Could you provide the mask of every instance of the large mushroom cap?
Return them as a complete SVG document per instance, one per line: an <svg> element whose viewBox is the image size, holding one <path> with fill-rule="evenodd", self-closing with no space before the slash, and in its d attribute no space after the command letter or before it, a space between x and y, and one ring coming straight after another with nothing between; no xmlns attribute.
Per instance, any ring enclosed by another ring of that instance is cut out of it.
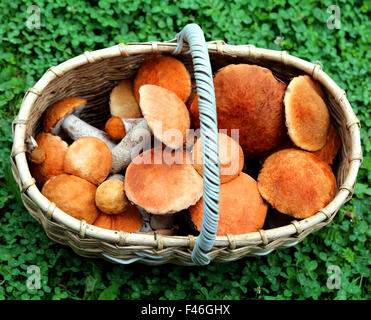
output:
<svg viewBox="0 0 371 320"><path fill-rule="evenodd" d="M335 194L336 190L336 179L329 165L311 153L296 149L283 149L269 156L265 161L258 177L258 187L262 197L276 209L281 212L292 216L299 219L306 218L313 215L320 209L324 207L331 201Z"/></svg>
<svg viewBox="0 0 371 320"><path fill-rule="evenodd" d="M313 154L317 156L324 161L331 165L333 164L333 161L337 154L339 150L341 143L340 137L337 131L334 126L330 124L329 132L328 133L326 143L324 147L317 151L313 152Z"/></svg>
<svg viewBox="0 0 371 320"><path fill-rule="evenodd" d="M95 184L99 184L103 182L110 172L112 165L112 155L110 150L103 141L95 137L82 137L73 142L69 147L64 158L64 172L80 177Z"/></svg>
<svg viewBox="0 0 371 320"><path fill-rule="evenodd" d="M185 66L181 61L169 56L158 56L145 62L139 69L134 82L134 90L137 101L140 102L139 90L142 85L149 84L157 85L170 90L177 94L178 97L184 102L186 102L191 92L191 77Z"/></svg>
<svg viewBox="0 0 371 320"><path fill-rule="evenodd" d="M112 116L116 116L122 118L138 118L142 117L140 109L134 94L133 83L133 79L124 79L117 84L113 89L110 94L110 112Z"/></svg>
<svg viewBox="0 0 371 320"><path fill-rule="evenodd" d="M136 157L130 164L127 169L125 176L125 191L128 199L150 213L157 214L161 214L174 213L183 210L196 203L202 195L203 189L203 181L201 177L193 167L190 159L187 159L187 155L185 151L181 150L171 152L157 148L148 150ZM177 163L172 162L171 159L179 151L181 152Z"/></svg>
<svg viewBox="0 0 371 320"><path fill-rule="evenodd" d="M42 132L37 135L35 139L38 145L37 149L42 150L44 155L43 160L39 164L33 163L30 164L30 170L31 174L35 179L38 187L41 188L47 180L54 176L59 175L63 173L63 164L64 158L68 148L68 144L59 137L51 134Z"/></svg>
<svg viewBox="0 0 371 320"><path fill-rule="evenodd" d="M218 236L229 234L240 234L258 231L263 227L267 211L267 207L259 193L256 181L252 177L242 172L238 177L226 183L220 185L220 190L219 194L220 198L219 205L219 220L217 234ZM203 197L194 206L190 207L191 218L198 230L200 230L203 216Z"/></svg>
<svg viewBox="0 0 371 320"><path fill-rule="evenodd" d="M237 177L242 170L244 165L244 155L241 146L234 140L227 135L223 133L219 133L218 136L219 153L220 171L220 183L225 183ZM193 165L199 174L202 176L203 172L202 163L203 163L202 138L198 138L193 147Z"/></svg>
<svg viewBox="0 0 371 320"><path fill-rule="evenodd" d="M230 129L239 129L239 142L244 152L246 158L254 158L282 143L286 135L283 101L286 85L276 79L270 70L256 65L240 64L230 64L218 70L214 77L214 81L218 126L219 129L228 129L228 135ZM191 104L190 108L192 124L195 128L199 128L199 123L198 96L196 96Z"/></svg>
<svg viewBox="0 0 371 320"><path fill-rule="evenodd" d="M54 104L48 107L45 113L43 123L43 127L45 132L51 132L52 130L59 122L62 119L66 116L84 107L88 100L77 97L70 96L72 97L67 97L60 100Z"/></svg>
<svg viewBox="0 0 371 320"><path fill-rule="evenodd" d="M316 151L320 149L325 145L330 123L330 114L323 98L324 94L318 84L313 81L309 76L306 75L293 78L287 88L284 99L285 108L286 124L289 136L296 146L309 151Z"/></svg>
<svg viewBox="0 0 371 320"><path fill-rule="evenodd" d="M142 221L142 217L139 211L133 205L129 205L124 213L115 215L111 215L103 213L101 213L93 225L103 228L118 231L122 230L126 232L139 232L142 227L143 223Z"/></svg>
<svg viewBox="0 0 371 320"><path fill-rule="evenodd" d="M149 127L152 131L155 137L171 148L176 149L183 146L186 140L187 129L190 129L190 118L188 109L184 103L174 92L156 85L144 85L139 89L140 99L140 107L143 115Z"/></svg>
<svg viewBox="0 0 371 320"><path fill-rule="evenodd" d="M93 184L85 180L75 176L66 174L61 174L50 179L45 183L42 189L42 194L52 202L54 202L58 208L77 219L84 220L89 224L93 224L99 214L99 212L95 205L95 200L96 186Z"/></svg>
<svg viewBox="0 0 371 320"><path fill-rule="evenodd" d="M124 212L126 208L129 203L125 195L124 188L124 182L116 179L110 179L112 180L107 180L98 186L95 197L96 204L99 209L103 212L107 214L119 214Z"/></svg>

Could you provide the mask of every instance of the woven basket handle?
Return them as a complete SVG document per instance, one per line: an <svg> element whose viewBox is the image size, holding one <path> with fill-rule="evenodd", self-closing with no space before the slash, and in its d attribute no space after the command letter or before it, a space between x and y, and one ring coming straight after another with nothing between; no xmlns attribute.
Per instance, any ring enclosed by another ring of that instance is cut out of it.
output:
<svg viewBox="0 0 371 320"><path fill-rule="evenodd" d="M212 72L208 51L203 32L197 24L187 24L181 32L176 35L178 42L177 46L173 53L177 54L181 52L184 42L188 42L193 61L198 97L199 107L200 131L202 140L203 162L203 218L200 233L195 243L192 253L192 261L198 265L207 265L211 259L205 252L210 251L215 241L218 226L219 198L219 187L220 185L219 168L218 134L215 95Z"/></svg>

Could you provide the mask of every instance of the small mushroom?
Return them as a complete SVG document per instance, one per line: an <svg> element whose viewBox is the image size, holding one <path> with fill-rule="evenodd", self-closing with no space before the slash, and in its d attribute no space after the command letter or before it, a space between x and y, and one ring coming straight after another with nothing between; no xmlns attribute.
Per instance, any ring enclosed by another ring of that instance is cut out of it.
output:
<svg viewBox="0 0 371 320"><path fill-rule="evenodd" d="M84 220L89 224L93 224L99 214L99 212L95 204L95 194L97 189L95 185L79 177L67 174L60 174L62 175L55 176L49 179L44 185L41 192L47 198L52 202L54 202L61 210L77 219Z"/></svg>
<svg viewBox="0 0 371 320"><path fill-rule="evenodd" d="M259 191L264 199L274 208L280 212L291 216L297 219L307 218L313 215L330 202L334 196L336 191L336 179L329 165L325 162L310 152L297 149L284 149L270 155L265 161L257 179Z"/></svg>
<svg viewBox="0 0 371 320"><path fill-rule="evenodd" d="M124 213L129 203L128 199L126 197L124 189L124 177L120 175L114 175L99 185L96 192L95 199L96 206L105 214L112 214L114 215Z"/></svg>
<svg viewBox="0 0 371 320"><path fill-rule="evenodd" d="M41 132L37 135L35 139L37 146L31 152L29 156L30 162L30 171L31 175L35 178L37 186L41 188L47 180L54 176L58 176L64 172L63 168L63 164L64 158L68 148L68 144L59 137L48 133Z"/></svg>
<svg viewBox="0 0 371 320"><path fill-rule="evenodd" d="M284 98L286 125L288 130L288 134L295 145L302 149L309 151L316 151L322 148L326 143L330 122L330 114L324 99L324 95L318 83L314 82L309 76L304 75L293 78L288 85Z"/></svg>
<svg viewBox="0 0 371 320"><path fill-rule="evenodd" d="M116 116L122 118L141 118L142 116L138 103L134 94L133 85L133 79L124 79L117 84L113 89L110 94L110 110L111 116Z"/></svg>
<svg viewBox="0 0 371 320"><path fill-rule="evenodd" d="M111 152L105 143L97 137L82 137L73 142L69 147L65 155L63 166L64 172L80 177L96 185L102 183L108 175L112 166L112 156Z"/></svg>
<svg viewBox="0 0 371 320"><path fill-rule="evenodd" d="M244 166L244 155L241 146L233 139L227 135L220 132L218 135L219 157L220 167L220 183L225 183L233 179L239 175L242 170ZM193 165L199 174L202 176L203 172L202 165L203 160L202 145L202 137L198 138L193 147Z"/></svg>
<svg viewBox="0 0 371 320"><path fill-rule="evenodd" d="M125 179L125 189L126 195L131 202L135 204L151 218L150 225L156 228L164 228L168 229L174 221L172 215L196 203L202 195L203 189L203 180L192 165L188 154L184 151L180 149L181 157L179 163L174 163L169 160L173 158L175 151L163 150L159 148L145 151L132 161L126 170ZM155 221L151 219L156 215ZM157 157L157 161L155 163L155 157Z"/></svg>
<svg viewBox="0 0 371 320"><path fill-rule="evenodd" d="M140 118L129 118L127 119L114 116L109 118L105 124L105 130L111 138L113 140L120 140L124 138L127 132L128 132L136 126L144 119Z"/></svg>
<svg viewBox="0 0 371 320"><path fill-rule="evenodd" d="M56 135L60 135L63 127L63 129L73 141L79 138L89 136L96 137L105 142L111 150L116 144L109 136L107 133L92 126L78 118L79 115L86 106L87 100L77 97L72 96L63 99L48 107L45 113L43 124L44 131Z"/></svg>
<svg viewBox="0 0 371 320"><path fill-rule="evenodd" d="M134 92L138 103L140 103L140 95L139 91L142 86L148 84L156 85L172 91L185 103L189 98L191 91L191 78L189 73L184 64L179 60L170 56L158 56L149 60L148 60L142 64L138 71L134 81Z"/></svg>
<svg viewBox="0 0 371 320"><path fill-rule="evenodd" d="M245 173L241 172L239 176L229 182L221 184L219 194L220 198L219 203L219 219L217 233L218 236L230 234L242 234L257 231L263 227L267 212L268 207L259 193L257 183L254 179ZM189 208L192 221L200 232L203 216L203 197L194 205Z"/></svg>

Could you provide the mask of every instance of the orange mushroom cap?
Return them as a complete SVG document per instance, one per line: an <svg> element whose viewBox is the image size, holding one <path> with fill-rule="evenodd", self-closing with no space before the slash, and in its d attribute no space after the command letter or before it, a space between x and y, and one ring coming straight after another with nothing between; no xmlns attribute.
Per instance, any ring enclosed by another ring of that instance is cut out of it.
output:
<svg viewBox="0 0 371 320"><path fill-rule="evenodd" d="M98 186L95 197L95 201L98 208L103 212L107 214L119 214L124 212L129 203L128 199L126 197L124 189L124 182L116 179L110 179L112 180L107 180Z"/></svg>
<svg viewBox="0 0 371 320"><path fill-rule="evenodd" d="M244 155L241 146L234 140L227 135L223 133L219 133L218 136L219 153L220 171L220 183L225 183L237 177L242 170L244 165ZM202 138L198 138L193 147L193 165L199 174L202 176L203 172L203 168L202 165L203 161L202 146Z"/></svg>
<svg viewBox="0 0 371 320"><path fill-rule="evenodd" d="M117 140L121 140L126 134L126 130L125 125L121 118L114 116L116 117L112 117L107 120L105 126L105 130L112 139Z"/></svg>
<svg viewBox="0 0 371 320"><path fill-rule="evenodd" d="M319 150L312 153L317 156L324 161L331 165L333 164L333 160L336 156L339 150L341 143L340 137L337 131L334 126L330 124L329 132L328 133L325 146Z"/></svg>
<svg viewBox="0 0 371 320"><path fill-rule="evenodd" d="M51 132L54 127L62 118L71 113L77 108L81 107L87 103L87 100L82 98L76 97L70 96L72 97L67 97L60 100L52 105L48 107L45 113L43 123L43 127L45 132Z"/></svg>
<svg viewBox="0 0 371 320"><path fill-rule="evenodd" d="M139 90L142 85L149 84L157 85L164 88L168 89L177 94L178 97L184 102L186 102L191 92L191 77L184 64L175 58L168 56L158 56L143 63L139 69L134 81L134 90L137 101L140 102Z"/></svg>
<svg viewBox="0 0 371 320"><path fill-rule="evenodd" d="M30 163L30 171L31 175L35 178L37 186L41 188L47 180L54 176L59 175L63 173L63 164L64 158L68 148L68 144L59 137L51 134L42 132L37 135L35 140L39 146L34 150L41 150L44 160L39 163ZM37 159L41 161L41 158Z"/></svg>
<svg viewBox="0 0 371 320"><path fill-rule="evenodd" d="M247 159L255 158L282 143L286 135L283 101L286 85L275 78L272 72L268 69L256 65L240 64L230 64L218 70L214 77L214 81L218 126L219 129L227 129L229 133L231 129L239 129L239 142L244 152ZM198 95L196 95L190 107L192 125L195 129L200 127L199 122Z"/></svg>
<svg viewBox="0 0 371 320"><path fill-rule="evenodd" d="M105 143L101 140L95 137L82 137L73 142L69 147L66 153L63 166L64 172L80 177L97 185L103 182L109 174L112 167L112 153Z"/></svg>
<svg viewBox="0 0 371 320"><path fill-rule="evenodd" d="M45 183L41 191L44 196L56 204L58 208L75 218L80 220L84 220L89 224L95 223L94 222L100 213L95 205L95 200L96 186L93 184L81 178L67 174L61 174L50 179Z"/></svg>
<svg viewBox="0 0 371 320"><path fill-rule="evenodd" d="M112 215L101 213L97 219L94 224L95 226L107 229L119 231L122 230L126 232L139 232L142 227L143 223L142 221L142 217L140 213L134 205L129 205L123 214Z"/></svg>
<svg viewBox="0 0 371 320"><path fill-rule="evenodd" d="M314 82L309 76L305 75L293 78L287 88L284 99L286 122L289 135L294 144L302 149L310 151L316 151L322 148L326 143L330 122L330 115L326 104L323 98L324 95L318 83Z"/></svg>
<svg viewBox="0 0 371 320"><path fill-rule="evenodd" d="M283 149L269 156L265 161L257 179L259 191L264 199L280 212L287 214L299 219L307 218L313 215L330 202L334 196L336 191L336 179L329 165L311 153L297 149Z"/></svg>
<svg viewBox="0 0 371 320"><path fill-rule="evenodd" d="M219 201L219 219L217 233L218 236L230 234L240 234L258 231L263 227L268 207L259 193L256 180L244 173L240 173L238 177L226 183L220 184ZM194 205L189 208L192 221L200 232L203 215L203 197Z"/></svg>

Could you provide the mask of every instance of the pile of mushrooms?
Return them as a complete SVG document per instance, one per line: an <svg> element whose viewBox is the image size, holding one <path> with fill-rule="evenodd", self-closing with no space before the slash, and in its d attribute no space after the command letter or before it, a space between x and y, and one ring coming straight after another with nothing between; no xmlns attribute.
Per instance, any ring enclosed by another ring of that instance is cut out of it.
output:
<svg viewBox="0 0 371 320"><path fill-rule="evenodd" d="M110 115L102 130L80 119L81 112L88 112L89 101L80 97L66 97L49 106L44 114L42 130L28 147L30 171L43 195L65 212L76 218L105 229L173 235L190 233L197 236L201 228L203 205L202 138L191 133L199 128L198 95L191 92L191 77L184 64L174 57L159 55L143 63L134 78L123 79L111 90L108 108ZM319 84L308 76L296 76L287 84L277 79L269 69L249 64L230 64L216 71L214 82L219 132L220 191L218 235L242 234L276 226L278 220L302 219L313 215L333 198L336 190L336 182L332 167L340 146L340 138L330 119L325 96Z"/></svg>

